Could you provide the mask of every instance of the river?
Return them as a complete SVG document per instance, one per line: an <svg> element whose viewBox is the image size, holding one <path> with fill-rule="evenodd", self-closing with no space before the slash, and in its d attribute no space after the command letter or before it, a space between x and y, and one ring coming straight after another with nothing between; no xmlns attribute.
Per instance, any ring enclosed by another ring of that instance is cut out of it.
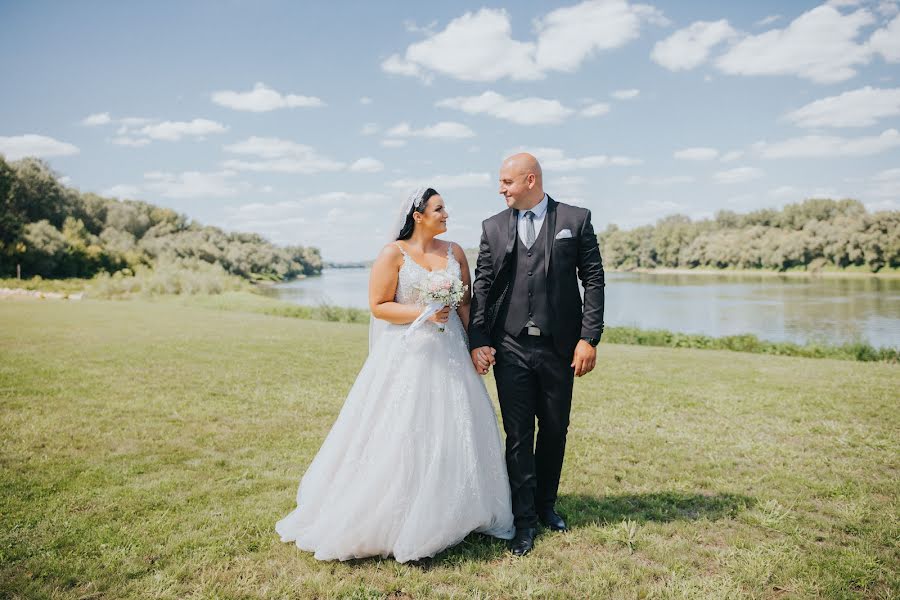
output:
<svg viewBox="0 0 900 600"><path fill-rule="evenodd" d="M866 341L875 346L900 347L900 279L865 277L795 277L771 275L730 275L627 273L607 273L605 321L608 326L631 326L719 336L748 333L773 341L841 343L855 341ZM308 305L325 304L367 308L368 269L326 269L321 275L274 286L268 292L283 300Z"/></svg>

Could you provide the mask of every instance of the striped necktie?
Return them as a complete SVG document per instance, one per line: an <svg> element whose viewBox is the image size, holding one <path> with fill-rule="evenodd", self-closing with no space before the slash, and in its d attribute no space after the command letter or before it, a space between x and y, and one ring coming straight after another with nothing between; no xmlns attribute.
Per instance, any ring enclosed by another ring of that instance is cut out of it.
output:
<svg viewBox="0 0 900 600"><path fill-rule="evenodd" d="M536 238L534 223L534 213L529 210L524 215L526 220L525 235L525 246L530 249L534 243Z"/></svg>

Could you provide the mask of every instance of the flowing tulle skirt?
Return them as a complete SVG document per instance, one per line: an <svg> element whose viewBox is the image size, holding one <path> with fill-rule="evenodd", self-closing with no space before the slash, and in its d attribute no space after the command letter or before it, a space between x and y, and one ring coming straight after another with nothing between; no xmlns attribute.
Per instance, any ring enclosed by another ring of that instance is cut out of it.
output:
<svg viewBox="0 0 900 600"><path fill-rule="evenodd" d="M275 525L282 540L314 553L318 560L393 556L399 563L429 557L457 543L473 531L508 539L514 534L508 481L496 416L482 380L473 369L467 350L463 328L454 311L444 333L429 321L404 339L402 334L408 326L389 325L373 347L332 428L301 481L297 495L297 508Z"/></svg>

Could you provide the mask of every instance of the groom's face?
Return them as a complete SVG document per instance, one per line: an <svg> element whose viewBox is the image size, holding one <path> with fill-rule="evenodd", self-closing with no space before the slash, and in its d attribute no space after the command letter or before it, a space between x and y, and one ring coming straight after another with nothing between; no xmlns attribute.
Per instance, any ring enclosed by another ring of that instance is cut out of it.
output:
<svg viewBox="0 0 900 600"><path fill-rule="evenodd" d="M525 209L530 208L530 200L535 181L535 176L531 173L523 173L522 171L511 166L504 166L500 172L500 181L499 192L505 199L507 206L514 209Z"/></svg>

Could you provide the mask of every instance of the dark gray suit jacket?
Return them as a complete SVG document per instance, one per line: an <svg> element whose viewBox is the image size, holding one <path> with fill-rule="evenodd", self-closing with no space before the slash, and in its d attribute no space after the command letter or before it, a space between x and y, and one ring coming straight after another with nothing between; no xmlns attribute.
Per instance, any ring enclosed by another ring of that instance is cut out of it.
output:
<svg viewBox="0 0 900 600"><path fill-rule="evenodd" d="M559 352L566 357L572 356L580 337L600 338L603 328L604 296L604 273L596 235L591 224L589 210L557 202L548 196L548 207L543 226L548 233L545 265L549 305L552 317L551 335ZM502 326L496 318L505 302L516 302L524 299L509 297L512 266L515 262L518 210L508 209L484 221L474 280L469 332L470 349L485 346L493 346ZM556 234L565 229L569 229L573 237L564 239L556 239ZM583 302L578 287L578 278L584 288Z"/></svg>

